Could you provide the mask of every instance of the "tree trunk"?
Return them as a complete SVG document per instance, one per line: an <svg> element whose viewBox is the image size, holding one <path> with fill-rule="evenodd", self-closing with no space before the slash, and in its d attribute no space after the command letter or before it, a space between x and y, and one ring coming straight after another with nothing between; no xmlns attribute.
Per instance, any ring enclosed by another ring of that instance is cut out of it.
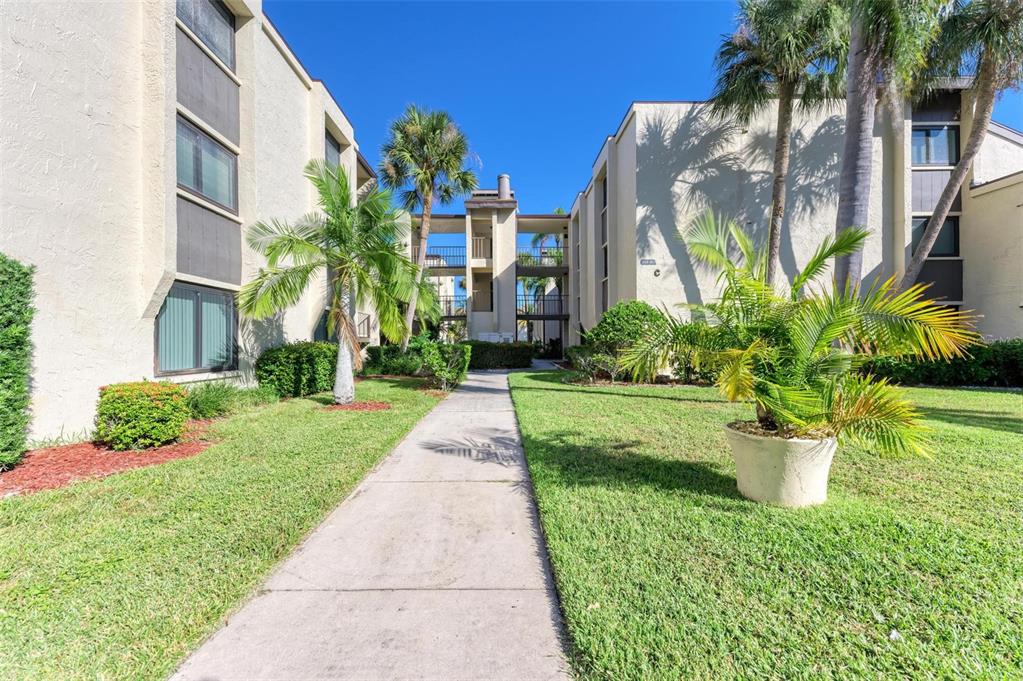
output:
<svg viewBox="0 0 1023 681"><path fill-rule="evenodd" d="M768 258L766 280L769 285L773 285L776 279L780 253L781 233L785 210L786 196L786 182L790 159L790 146L795 84L789 81L783 81L779 88L778 110L776 132L776 143L773 172L772 203L768 237Z"/></svg>
<svg viewBox="0 0 1023 681"><path fill-rule="evenodd" d="M960 159L952 172L927 224L921 240L913 254L899 285L899 290L904 290L915 283L948 215L955 198L966 178L978 153L989 126L995 102L996 90L994 80L994 68L990 60L984 60L978 74L977 96L970 136L962 152Z"/></svg>
<svg viewBox="0 0 1023 681"><path fill-rule="evenodd" d="M840 173L836 228L836 235L851 227L868 228L868 222L873 156L873 129L877 99L876 92L876 76L878 71L873 54L863 34L861 17L853 17L848 62L846 103L847 107L842 163ZM847 288L852 291L858 288L862 275L862 249L850 255L837 258L835 268L835 281L840 290Z"/></svg>
<svg viewBox="0 0 1023 681"><path fill-rule="evenodd" d="M345 337L342 329L338 328L335 332L338 340L338 353L333 391L334 404L348 404L354 401L355 397L354 372L354 362L351 348ZM351 305L345 299L344 308L344 315L349 316L351 312Z"/></svg>
<svg viewBox="0 0 1023 681"><path fill-rule="evenodd" d="M412 332L418 294L418 287L421 283L425 270L427 243L429 234L432 211L432 194L427 194L423 199L423 211L421 220L419 252L417 259L418 271L416 277L416 286L413 290L406 312L406 322L407 330L401 344L401 351L406 352Z"/></svg>

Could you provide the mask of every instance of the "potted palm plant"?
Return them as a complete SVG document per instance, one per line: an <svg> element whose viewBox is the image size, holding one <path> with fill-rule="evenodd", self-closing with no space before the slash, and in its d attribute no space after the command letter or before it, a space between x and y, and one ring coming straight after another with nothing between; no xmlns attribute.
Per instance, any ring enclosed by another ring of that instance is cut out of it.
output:
<svg viewBox="0 0 1023 681"><path fill-rule="evenodd" d="M694 334L691 325L665 311L657 329L626 352L625 364L639 379L650 379L677 356L687 355L702 369L711 371L721 392L729 401L752 401L757 418L728 424L724 429L736 463L738 490L749 499L791 507L824 503L832 458L840 442L856 443L882 453L901 454L925 452L925 441L915 408L888 382L857 371L867 358L888 355L947 359L961 355L969 345L979 342L968 315L925 299L925 286L914 285L899 293L892 278L864 292L838 290L820 284L832 258L847 255L861 248L868 232L853 229L825 239L783 295L766 283L767 251L755 247L752 238L733 223L708 215L699 218L684 238L692 258L720 273L721 299L709 304L687 306L708 324L704 333Z"/></svg>

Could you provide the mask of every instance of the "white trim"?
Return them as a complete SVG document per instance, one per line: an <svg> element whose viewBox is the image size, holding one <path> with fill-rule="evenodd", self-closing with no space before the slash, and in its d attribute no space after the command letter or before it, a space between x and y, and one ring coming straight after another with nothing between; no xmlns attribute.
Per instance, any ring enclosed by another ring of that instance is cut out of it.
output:
<svg viewBox="0 0 1023 681"><path fill-rule="evenodd" d="M175 280L187 283L219 289L226 291L237 292L241 290L241 286L217 280L181 272L175 272Z"/></svg>
<svg viewBox="0 0 1023 681"><path fill-rule="evenodd" d="M952 171L957 167L954 165L928 165L911 165L911 170L916 171Z"/></svg>
<svg viewBox="0 0 1023 681"><path fill-rule="evenodd" d="M165 381L177 384L185 384L225 380L242 379L242 374L240 370L235 369L216 372L186 373L184 374L159 375L155 376L154 380L161 381Z"/></svg>
<svg viewBox="0 0 1023 681"><path fill-rule="evenodd" d="M922 122L913 122L912 125L913 129L920 128L951 126L960 126L962 121L930 121L926 122L920 121Z"/></svg>
<svg viewBox="0 0 1023 681"><path fill-rule="evenodd" d="M242 82L229 66L220 59L180 18L176 17L175 20L176 26L184 33L237 85L241 86Z"/></svg>
<svg viewBox="0 0 1023 681"><path fill-rule="evenodd" d="M236 215L213 203L181 187L176 187L178 196L204 208L213 211L219 215L239 224L240 225L244 224L244 220L238 215Z"/></svg>
<svg viewBox="0 0 1023 681"><path fill-rule="evenodd" d="M226 148L237 156L241 156L241 150L239 146L229 140L222 134L216 130L209 124L196 114L178 102L176 108L177 113L181 115L207 135Z"/></svg>
<svg viewBox="0 0 1023 681"><path fill-rule="evenodd" d="M920 217L929 217L933 215L933 211L925 212L917 211L913 211L911 217L915 218ZM946 217L961 217L963 211L949 211Z"/></svg>

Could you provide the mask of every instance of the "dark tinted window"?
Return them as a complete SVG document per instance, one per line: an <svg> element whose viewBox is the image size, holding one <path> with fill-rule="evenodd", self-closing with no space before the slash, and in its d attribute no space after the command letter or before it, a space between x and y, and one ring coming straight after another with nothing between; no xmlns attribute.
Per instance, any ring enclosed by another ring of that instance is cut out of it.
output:
<svg viewBox="0 0 1023 681"><path fill-rule="evenodd" d="M235 34L234 17L222 2L215 0L177 0L177 16L212 52L231 68L235 69Z"/></svg>
<svg viewBox="0 0 1023 681"><path fill-rule="evenodd" d="M959 217L949 217L945 221L928 256L939 257L959 256ZM928 219L927 217L913 218L912 248L915 253L925 230Z"/></svg>

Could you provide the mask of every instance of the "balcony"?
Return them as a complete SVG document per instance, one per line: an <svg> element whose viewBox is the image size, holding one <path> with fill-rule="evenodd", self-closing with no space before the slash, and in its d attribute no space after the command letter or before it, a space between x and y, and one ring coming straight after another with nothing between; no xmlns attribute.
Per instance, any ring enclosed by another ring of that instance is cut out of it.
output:
<svg viewBox="0 0 1023 681"><path fill-rule="evenodd" d="M519 319L568 319L568 309L567 296L555 294L538 295L526 294L517 294L516 314Z"/></svg>
<svg viewBox="0 0 1023 681"><path fill-rule="evenodd" d="M472 257L474 260L479 259L483 259L488 260L492 258L492 239L489 237L472 237Z"/></svg>
<svg viewBox="0 0 1023 681"><path fill-rule="evenodd" d="M457 269L464 269L466 264L466 248L457 246L445 247L435 246L427 246L426 255L426 268L430 270ZM413 262L418 262L420 251L420 246L414 246L412 250L412 258Z"/></svg>
<svg viewBox="0 0 1023 681"><path fill-rule="evenodd" d="M466 317L467 303L467 295L463 295L447 296L439 296L438 300L442 318L462 318Z"/></svg>
<svg viewBox="0 0 1023 681"><path fill-rule="evenodd" d="M565 249L560 246L521 248L517 250L517 275L522 276L541 276L562 273L567 273L567 265L565 261Z"/></svg>

